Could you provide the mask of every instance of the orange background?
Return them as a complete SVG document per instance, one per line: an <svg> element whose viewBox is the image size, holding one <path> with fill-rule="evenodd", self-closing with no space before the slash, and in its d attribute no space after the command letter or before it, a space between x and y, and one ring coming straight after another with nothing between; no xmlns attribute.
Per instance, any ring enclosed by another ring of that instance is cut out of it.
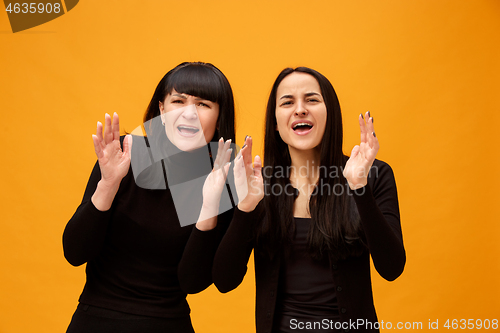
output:
<svg viewBox="0 0 500 333"><path fill-rule="evenodd" d="M130 131L140 125L142 115L160 78L171 68L183 61L211 61L227 75L234 89L237 106L237 144L249 133L255 139L257 152L262 154L264 108L273 81L283 67L303 65L319 70L331 80L339 96L344 115L345 153L358 142L357 114L371 110L381 146L378 157L394 167L398 187L403 231L408 260L404 274L394 282L388 282L373 273L374 296L380 321L423 322L439 320L440 327L448 319L500 319L500 258L498 204L499 171L498 124L500 76L500 2L496 0L455 1L304 0L268 1L110 1L82 0L72 11L55 20L26 31L12 34L5 12L0 12L0 95L2 155L1 171L0 294L0 332L65 332L85 281L84 267L74 268L63 257L61 238L64 227L79 203L95 159L91 137L97 120L103 120L104 112L119 112L123 130ZM254 332L254 281L252 265L242 286L229 294L219 294L213 286L198 295L189 296L196 332Z"/></svg>

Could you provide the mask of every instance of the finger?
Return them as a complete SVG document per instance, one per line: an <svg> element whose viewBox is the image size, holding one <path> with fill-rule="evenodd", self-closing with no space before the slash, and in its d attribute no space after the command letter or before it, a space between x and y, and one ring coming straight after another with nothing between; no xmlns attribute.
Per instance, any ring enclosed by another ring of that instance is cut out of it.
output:
<svg viewBox="0 0 500 333"><path fill-rule="evenodd" d="M369 117L368 117L366 122L367 126L367 130L370 134L370 132L374 132L373 117L372 117L370 112L368 112Z"/></svg>
<svg viewBox="0 0 500 333"><path fill-rule="evenodd" d="M225 158L227 152L230 148L232 140L233 139L229 139L224 143L223 150L221 156L221 157ZM232 152L232 149L231 150Z"/></svg>
<svg viewBox="0 0 500 333"><path fill-rule="evenodd" d="M227 149L225 152L225 156L223 157L221 161L222 161L221 166L223 166L223 170L224 180L226 179L230 163L229 161L232 153L232 149ZM229 140L227 141L232 141L230 140Z"/></svg>
<svg viewBox="0 0 500 333"><path fill-rule="evenodd" d="M372 132L373 138L373 144L372 148L374 155L376 155L380 147L378 138L375 133L376 132Z"/></svg>
<svg viewBox="0 0 500 333"><path fill-rule="evenodd" d="M113 115L112 128L113 140L119 140L120 138L120 134L119 119L118 115L115 111Z"/></svg>
<svg viewBox="0 0 500 333"><path fill-rule="evenodd" d="M103 136L103 127L102 123L98 121L97 123L96 136L100 146L103 150L105 146Z"/></svg>
<svg viewBox="0 0 500 333"><path fill-rule="evenodd" d="M259 155L256 155L254 159L254 163L253 168L254 176L258 177L262 177L262 161Z"/></svg>
<svg viewBox="0 0 500 333"><path fill-rule="evenodd" d="M226 180L228 174L229 168L231 164L232 163L227 162L224 167L224 180Z"/></svg>
<svg viewBox="0 0 500 333"><path fill-rule="evenodd" d="M95 152L98 159L101 159L104 155L101 145L99 141L99 139L96 135L92 135L92 137L94 145Z"/></svg>
<svg viewBox="0 0 500 333"><path fill-rule="evenodd" d="M214 162L214 170L216 170L218 169L220 165L221 155L223 148L224 145L223 138L221 137L218 142L218 147L217 154L216 158Z"/></svg>
<svg viewBox="0 0 500 333"><path fill-rule="evenodd" d="M359 117L360 133L360 138L362 143L365 142L366 142L366 132L367 134L366 124L364 119L361 113L359 116Z"/></svg>
<svg viewBox="0 0 500 333"><path fill-rule="evenodd" d="M109 114L106 113L105 115L105 119L104 138L104 142L106 145L112 142L113 138L111 122L111 118Z"/></svg>
<svg viewBox="0 0 500 333"><path fill-rule="evenodd" d="M233 171L234 173L234 177L237 178L241 177L242 175L244 165L243 162L242 156L240 151L236 157L234 163Z"/></svg>
<svg viewBox="0 0 500 333"><path fill-rule="evenodd" d="M243 148L242 149L242 154L245 166L245 167L250 168L251 171L252 169L252 149L253 141L251 137L249 136L248 136L245 141L246 146Z"/></svg>
<svg viewBox="0 0 500 333"><path fill-rule="evenodd" d="M130 135L126 135L123 145L123 153L130 159L131 157L132 141L132 136Z"/></svg>
<svg viewBox="0 0 500 333"><path fill-rule="evenodd" d="M225 151L225 155L222 161L222 165L227 165L225 164L229 163L233 149L231 148L230 148Z"/></svg>

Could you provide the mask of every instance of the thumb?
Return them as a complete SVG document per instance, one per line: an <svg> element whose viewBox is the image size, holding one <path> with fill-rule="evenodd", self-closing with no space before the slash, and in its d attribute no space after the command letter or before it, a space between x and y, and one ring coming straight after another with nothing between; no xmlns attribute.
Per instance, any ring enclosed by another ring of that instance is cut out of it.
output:
<svg viewBox="0 0 500 333"><path fill-rule="evenodd" d="M358 154L360 150L360 146L359 145L355 145L357 146L354 146L351 152L350 159L354 159Z"/></svg>

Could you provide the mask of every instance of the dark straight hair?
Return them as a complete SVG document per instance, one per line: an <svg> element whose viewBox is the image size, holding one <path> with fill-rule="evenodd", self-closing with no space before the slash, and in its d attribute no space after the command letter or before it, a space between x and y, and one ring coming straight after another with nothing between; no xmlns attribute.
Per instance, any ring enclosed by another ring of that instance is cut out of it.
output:
<svg viewBox="0 0 500 333"><path fill-rule="evenodd" d="M333 87L327 78L315 70L305 67L285 68L278 76L273 85L267 105L264 156L264 162L266 171L263 175L265 191L264 204L266 216L258 230L257 235L258 242L270 253L277 243L279 248L291 240L295 226L293 218L293 206L298 192L294 196L282 190L280 195L273 195L273 186L284 189L291 187L289 176L291 161L288 146L282 139L277 129L276 111L277 88L285 77L295 72L308 74L314 77L319 84L327 111L327 116L325 130L320 146L320 161L321 165L318 182L309 202L309 208L312 219L308 236L309 247L315 258L322 258L326 253L334 260L343 259L353 255L360 255L365 247L362 239L359 215L352 197L348 195L348 184L341 171L345 165L347 159L342 150L343 139L342 118L339 101ZM334 194L339 185L343 188L342 194L338 195ZM329 172L333 167L338 171L333 178ZM277 177L280 172L282 176L285 169L285 176Z"/></svg>
<svg viewBox="0 0 500 333"><path fill-rule="evenodd" d="M224 74L216 67L210 63L196 62L185 62L180 64L165 74L157 86L143 118L144 123L160 115L159 102L163 102L168 94L174 89L178 92L202 98L219 104L219 114L217 122L217 128L211 141L216 141L222 136L226 140L231 139L235 143L235 111L233 93L230 85ZM145 132L154 133L159 130L161 135L166 134L164 129L148 128Z"/></svg>

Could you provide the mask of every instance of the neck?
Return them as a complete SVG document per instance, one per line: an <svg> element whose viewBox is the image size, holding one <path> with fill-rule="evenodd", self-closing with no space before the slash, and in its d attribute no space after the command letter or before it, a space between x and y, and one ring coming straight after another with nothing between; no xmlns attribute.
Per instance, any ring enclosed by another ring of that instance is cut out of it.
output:
<svg viewBox="0 0 500 333"><path fill-rule="evenodd" d="M320 158L320 154L319 147L309 150L298 150L294 148L289 146L289 151L291 159L291 167L290 179L291 183L295 185L308 184L316 184L318 180L319 176Z"/></svg>

